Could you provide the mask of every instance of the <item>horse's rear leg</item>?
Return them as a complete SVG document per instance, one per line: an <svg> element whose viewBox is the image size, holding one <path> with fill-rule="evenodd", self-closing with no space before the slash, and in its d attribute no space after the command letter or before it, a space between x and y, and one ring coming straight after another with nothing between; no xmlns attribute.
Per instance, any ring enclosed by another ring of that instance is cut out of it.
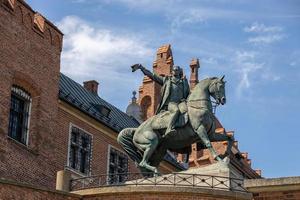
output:
<svg viewBox="0 0 300 200"><path fill-rule="evenodd" d="M214 132L210 134L210 140L213 142L223 141L227 141L228 142L226 151L223 153L225 154L219 155L222 159L226 157L230 154L232 146L233 146L234 138L234 136L232 132L226 133L224 129L224 133L220 133Z"/></svg>
<svg viewBox="0 0 300 200"><path fill-rule="evenodd" d="M158 171L156 167L152 166L149 164L149 160L153 154L156 149L158 145L158 138L155 133L151 134L148 134L147 137L148 142L143 144L140 143L139 146L143 148L144 150L142 161L139 164L140 167L143 167L154 172L154 173L158 173Z"/></svg>

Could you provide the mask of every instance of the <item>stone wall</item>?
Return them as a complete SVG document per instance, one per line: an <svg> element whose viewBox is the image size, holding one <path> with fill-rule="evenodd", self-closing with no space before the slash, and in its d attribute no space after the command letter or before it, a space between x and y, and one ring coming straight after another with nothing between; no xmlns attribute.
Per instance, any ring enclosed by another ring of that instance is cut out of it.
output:
<svg viewBox="0 0 300 200"><path fill-rule="evenodd" d="M300 198L300 177L285 177L283 178L258 179L246 180L245 182L245 186L248 190L249 191L253 193L253 196L254 200L299 200Z"/></svg>
<svg viewBox="0 0 300 200"><path fill-rule="evenodd" d="M90 189L73 192L71 193L54 190L45 189L27 184L22 184L11 181L0 179L0 199L12 199L16 200L31 199L56 200L114 200L118 199L133 200L186 200L194 199L192 200L251 200L253 196L249 193L244 193L227 191L207 189L184 187L178 187L170 186L172 187L161 186L157 187L153 186L128 186L110 187Z"/></svg>
<svg viewBox="0 0 300 200"><path fill-rule="evenodd" d="M226 191L211 189L206 189L187 187L180 187L170 186L172 187L164 186L125 186L121 187L112 187L91 189L74 192L78 194L82 195L84 200L111 200L115 199L138 200L158 200L156 199L165 200L220 200L251 200L253 196L249 193L245 193Z"/></svg>

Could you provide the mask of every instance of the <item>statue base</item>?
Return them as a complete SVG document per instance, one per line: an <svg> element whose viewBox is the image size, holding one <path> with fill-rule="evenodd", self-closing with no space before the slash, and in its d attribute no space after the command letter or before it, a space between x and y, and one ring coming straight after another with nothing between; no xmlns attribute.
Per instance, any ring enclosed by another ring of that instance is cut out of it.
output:
<svg viewBox="0 0 300 200"><path fill-rule="evenodd" d="M215 176L219 176L238 179L243 179L243 177L230 163L230 162L229 158L225 158L223 161L219 161L219 162L202 167L194 167L189 169L185 171L180 172L180 173L193 174L204 175Z"/></svg>
<svg viewBox="0 0 300 200"><path fill-rule="evenodd" d="M229 162L229 159L225 160L204 167L192 168L185 171L158 176L151 177L135 180L131 180L124 183L126 184L149 185L155 185L166 186L171 185L181 187L196 187L203 188L218 189L232 191L239 191L243 192L247 191L243 187L243 178L241 174L239 174Z"/></svg>

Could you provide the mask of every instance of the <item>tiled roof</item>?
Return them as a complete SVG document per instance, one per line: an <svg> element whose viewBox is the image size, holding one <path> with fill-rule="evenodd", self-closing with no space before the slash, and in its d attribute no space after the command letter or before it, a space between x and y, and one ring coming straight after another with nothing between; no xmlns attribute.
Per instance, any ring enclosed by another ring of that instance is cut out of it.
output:
<svg viewBox="0 0 300 200"><path fill-rule="evenodd" d="M109 103L104 100L97 95L92 93L87 90L81 85L65 75L61 73L60 75L59 92L59 98L64 101L103 124L107 126L112 129L118 133L124 128L133 127L139 127L139 122ZM182 170L187 169L183 165L179 164L173 157L168 154L163 159L178 168ZM104 106L110 110L110 111L108 116L102 115L98 107Z"/></svg>

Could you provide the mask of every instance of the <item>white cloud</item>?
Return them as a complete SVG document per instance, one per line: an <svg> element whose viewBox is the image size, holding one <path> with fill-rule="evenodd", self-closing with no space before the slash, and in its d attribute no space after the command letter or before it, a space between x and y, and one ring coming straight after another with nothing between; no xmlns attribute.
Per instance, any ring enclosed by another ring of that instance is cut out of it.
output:
<svg viewBox="0 0 300 200"><path fill-rule="evenodd" d="M265 24L261 23L254 22L252 25L244 27L243 31L247 33L255 34L255 36L250 36L247 41L252 44L256 45L265 44L272 44L272 43L280 41L286 37L286 36L283 32L283 27L279 26L266 26Z"/></svg>
<svg viewBox="0 0 300 200"><path fill-rule="evenodd" d="M282 78L278 75L272 74L272 73L267 71L267 72L262 74L262 78L269 81L277 81L281 79Z"/></svg>
<svg viewBox="0 0 300 200"><path fill-rule="evenodd" d="M262 68L265 64L263 63L256 62L256 57L257 53L252 51L253 52L245 51L237 51L234 58L234 61L237 67L236 70L239 74L240 76L240 80L236 90L238 98L242 96L244 90L250 88L251 86L250 75L253 74Z"/></svg>
<svg viewBox="0 0 300 200"><path fill-rule="evenodd" d="M249 95L249 89L252 88L252 90L256 87L255 84L259 82L262 83L268 83L271 81L277 81L281 79L281 77L272 71L271 67L261 60L261 59L265 60L265 58L261 58L261 55L262 56L260 52L252 51L237 51L234 56L233 60L235 67L236 65L235 70L239 75L239 82L236 91L237 97L241 97L246 93L247 89Z"/></svg>
<svg viewBox="0 0 300 200"><path fill-rule="evenodd" d="M245 16L245 13L238 11L228 9L216 8L204 7L206 6L198 7L185 7L185 5L181 6L186 8L184 9L180 8L174 9L170 9L167 13L168 18L171 22L171 29L173 33L174 33L185 25L191 25L191 24L195 25L199 24L204 23L210 20L222 20L235 19L238 17L240 18Z"/></svg>
<svg viewBox="0 0 300 200"><path fill-rule="evenodd" d="M280 32L283 31L283 28L279 26L266 26L265 24L261 23L254 22L251 26L248 26L243 29L245 32L262 33L276 32Z"/></svg>
<svg viewBox="0 0 300 200"><path fill-rule="evenodd" d="M213 57L205 57L201 59L201 62L204 63L214 65L218 65L219 64L217 59Z"/></svg>
<svg viewBox="0 0 300 200"><path fill-rule="evenodd" d="M119 97L121 98L120 93L124 94L124 84L132 87L127 90L135 89L139 79L133 79L130 70L131 65L137 62L144 63L150 61L154 53L153 51L141 36L135 34L116 32L107 29L95 28L80 18L75 16L67 16L58 23L58 27L65 34L64 39L64 46L61 59L62 59L62 72L70 76L79 82L90 79L94 79L100 82L101 94L111 99L110 95L116 94L115 100ZM130 95L130 91L128 91L128 95Z"/></svg>
<svg viewBox="0 0 300 200"><path fill-rule="evenodd" d="M288 64L292 67L299 67L300 65L300 50L296 50L294 51L293 51L289 57L290 63Z"/></svg>
<svg viewBox="0 0 300 200"><path fill-rule="evenodd" d="M250 37L248 38L248 42L254 44L269 44L282 40L285 36L282 34L275 34L273 35L263 35L254 37Z"/></svg>

